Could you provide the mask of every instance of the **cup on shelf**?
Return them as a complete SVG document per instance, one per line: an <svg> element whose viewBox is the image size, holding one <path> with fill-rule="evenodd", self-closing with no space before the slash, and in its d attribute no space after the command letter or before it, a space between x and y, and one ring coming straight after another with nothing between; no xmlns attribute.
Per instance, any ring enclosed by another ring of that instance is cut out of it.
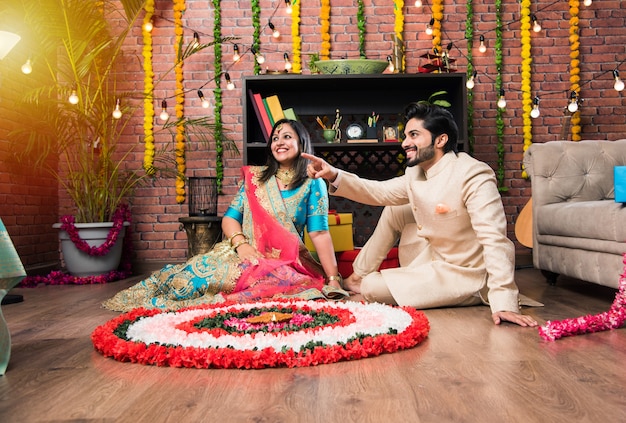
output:
<svg viewBox="0 0 626 423"><path fill-rule="evenodd" d="M324 129L323 132L323 137L326 141L328 143L336 143L340 141L340 130L336 129Z"/></svg>

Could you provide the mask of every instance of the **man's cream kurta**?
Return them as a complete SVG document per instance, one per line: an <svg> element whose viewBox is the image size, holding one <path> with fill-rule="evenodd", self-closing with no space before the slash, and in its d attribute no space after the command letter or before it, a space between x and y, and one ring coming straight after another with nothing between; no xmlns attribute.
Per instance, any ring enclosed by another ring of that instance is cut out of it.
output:
<svg viewBox="0 0 626 423"><path fill-rule="evenodd" d="M463 153L448 152L426 173L418 166L407 168L404 176L385 181L375 181L362 179L352 173L342 172L337 189L331 186L330 194L348 198L361 203L380 206L410 204L416 224L411 226L418 245L424 245L423 250L414 252L414 259L406 266L381 271L381 276L398 304L420 308L428 308L457 305L466 301L469 297L479 295L484 302L490 305L492 312L503 311L519 312L518 289L514 281L514 244L506 236L506 219L493 170L487 165Z"/></svg>

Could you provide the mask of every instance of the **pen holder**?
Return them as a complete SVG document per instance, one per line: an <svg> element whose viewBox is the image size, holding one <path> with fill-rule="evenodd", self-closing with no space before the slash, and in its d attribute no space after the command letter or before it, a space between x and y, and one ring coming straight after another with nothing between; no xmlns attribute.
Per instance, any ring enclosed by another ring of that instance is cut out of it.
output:
<svg viewBox="0 0 626 423"><path fill-rule="evenodd" d="M336 129L324 129L323 132L323 137L326 141L328 143L336 143L340 142L341 132L339 129L335 130Z"/></svg>
<svg viewBox="0 0 626 423"><path fill-rule="evenodd" d="M367 127L366 130L366 137L364 138L371 139L378 139L377 128L375 127Z"/></svg>

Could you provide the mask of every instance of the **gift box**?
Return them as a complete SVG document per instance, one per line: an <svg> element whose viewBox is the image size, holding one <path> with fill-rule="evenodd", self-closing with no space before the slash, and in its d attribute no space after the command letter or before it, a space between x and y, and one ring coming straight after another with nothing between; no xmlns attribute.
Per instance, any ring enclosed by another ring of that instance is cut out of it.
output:
<svg viewBox="0 0 626 423"><path fill-rule="evenodd" d="M337 253L338 271L345 279L353 273L353 263L361 249L357 249ZM397 247L393 247L389 252L377 270L399 267L398 251Z"/></svg>
<svg viewBox="0 0 626 423"><path fill-rule="evenodd" d="M617 202L626 203L626 166L614 166L614 185L615 201Z"/></svg>
<svg viewBox="0 0 626 423"><path fill-rule="evenodd" d="M353 217L351 213L338 213L330 211L328 217L329 228L335 252L340 252L354 249L353 234ZM304 242L309 251L314 252L315 248L307 232L305 230Z"/></svg>

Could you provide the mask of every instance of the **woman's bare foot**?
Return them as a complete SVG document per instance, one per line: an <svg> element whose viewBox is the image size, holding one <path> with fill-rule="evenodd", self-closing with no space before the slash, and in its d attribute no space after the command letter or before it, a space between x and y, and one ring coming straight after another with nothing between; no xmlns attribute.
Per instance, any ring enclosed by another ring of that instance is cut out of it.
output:
<svg viewBox="0 0 626 423"><path fill-rule="evenodd" d="M343 280L343 287L345 290L353 292L358 294L361 292L360 289L361 282L362 278L358 275L354 273L347 278Z"/></svg>

